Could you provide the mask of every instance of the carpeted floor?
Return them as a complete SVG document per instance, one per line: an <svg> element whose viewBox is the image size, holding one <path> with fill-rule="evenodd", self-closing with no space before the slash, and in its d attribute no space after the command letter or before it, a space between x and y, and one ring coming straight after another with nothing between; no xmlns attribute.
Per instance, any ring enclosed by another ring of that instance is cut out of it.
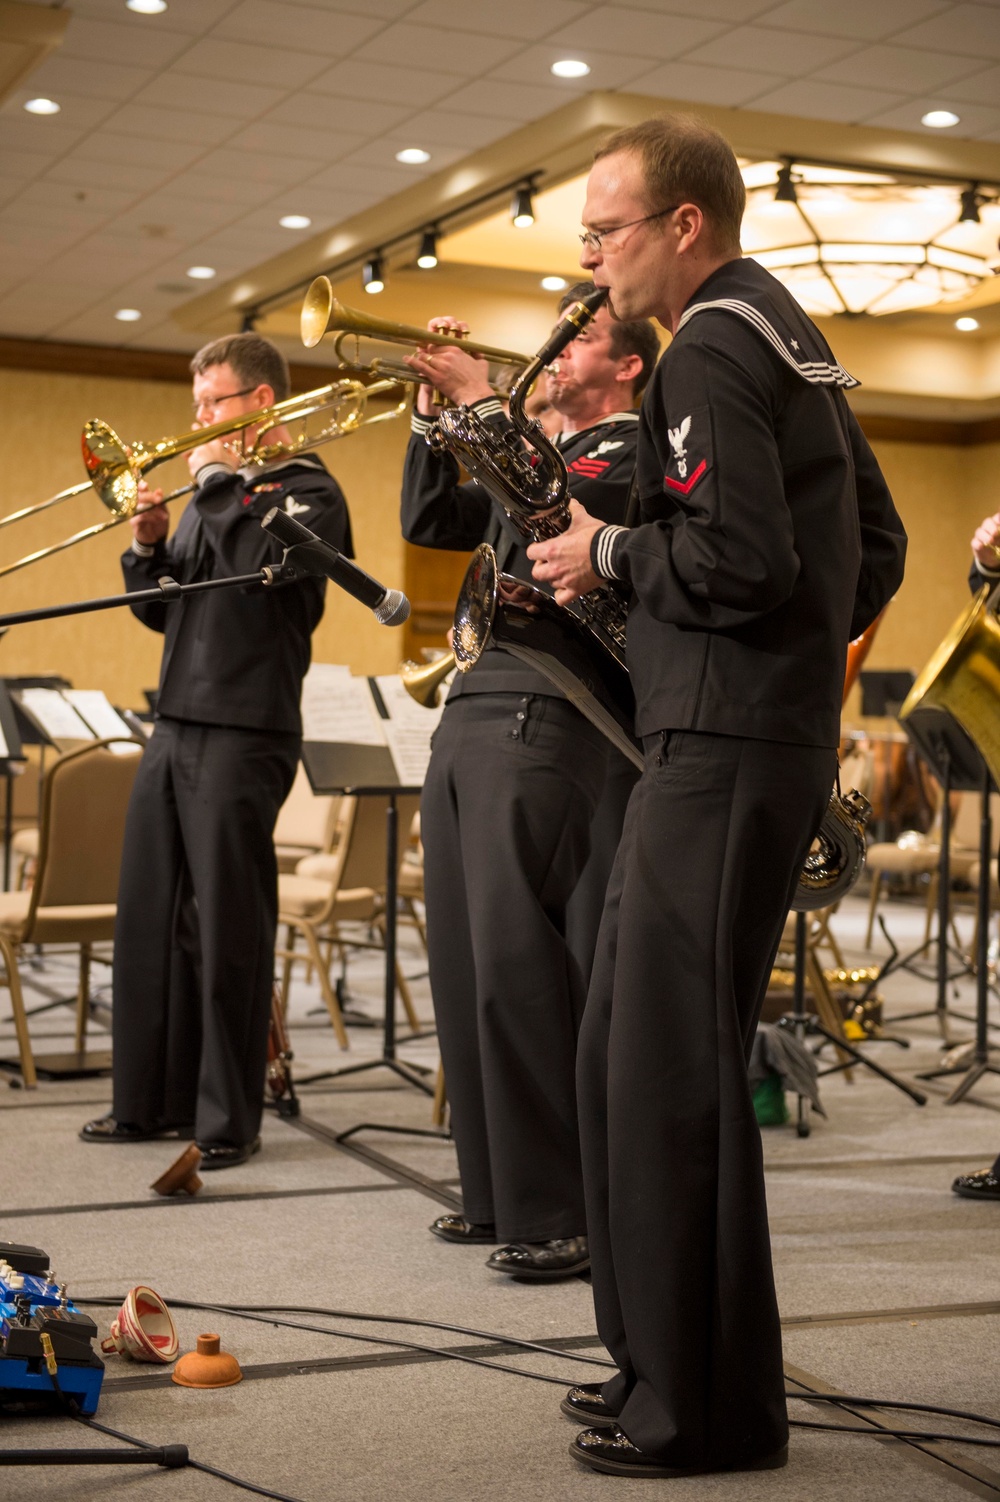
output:
<svg viewBox="0 0 1000 1502"><path fill-rule="evenodd" d="M566 1502L609 1495L784 1502L1000 1496L1000 1454L989 1449L795 1429L789 1466L784 1472L643 1483L596 1476L566 1454L575 1429L557 1410L564 1385L601 1376L588 1283L518 1285L483 1268L487 1248L457 1248L427 1235L433 1216L459 1203L455 1151L448 1140L398 1135L378 1127L430 1127L430 1099L385 1069L300 1086L302 1115L293 1122L265 1113L263 1153L241 1168L210 1176L195 1200L160 1200L147 1187L180 1150L172 1142L108 1148L79 1142L78 1126L108 1108L108 1080L42 1081L34 1093L0 1085L0 1238L43 1246L72 1297L120 1299L136 1282L150 1283L172 1305L185 1351L202 1331L217 1330L244 1367L242 1384L208 1393L176 1387L165 1370L109 1356L98 1416L102 1422L152 1444L183 1443L196 1459L303 1502L377 1502L393 1498L457 1502ZM953 1081L928 1082L924 1107L863 1068L821 1082L828 1119L813 1116L808 1139L790 1125L764 1129L772 1234L790 1391L835 1392L975 1410L1000 1420L1000 1204L972 1204L949 1193L954 1174L987 1163L1000 1149L1000 1077L991 1076L961 1105L944 1104ZM3 1471L0 1496L10 1498L189 1502L238 1496L227 1482L191 1469L45 1467ZM313 987L299 975L293 992L292 1035L298 1080L344 1064ZM909 1080L941 1059L935 1020L919 1018L895 1029L910 1047L868 1042L864 1053ZM60 1417L7 1417L0 1424L3 1448L117 1444ZM72 955L50 955L27 975L29 1008L71 994L76 979ZM903 971L885 980L886 1019L933 1004L934 982ZM318 1331L181 1308L181 1300L333 1311L282 1316ZM350 961L352 1007L375 1017L382 1005L379 960L370 954ZM71 1046L70 1009L55 1006L31 1020L37 1055ZM863 964L864 901L850 898L833 924L850 961ZM915 905L885 904L890 933L903 950L919 942L923 914ZM422 1017L430 1021L429 992L413 934L402 934L403 955ZM381 1031L351 1027L351 1062L379 1056ZM400 1056L433 1071L437 1060L434 1038L402 1041ZM462 1325L452 1332L351 1318L360 1313ZM0 998L0 1056L14 1055L6 996ZM897 1422L883 1409L844 1421L868 1429ZM829 1424L832 1413L793 1402L791 1416ZM955 1422L916 1415L912 1427L954 1432ZM971 1008L972 982L955 982L956 1007ZM115 1308L89 1306L104 1333ZM517 1348L511 1338L550 1345L545 1353ZM376 1124L342 1142L337 1135L361 1123ZM99 1021L91 1026L94 1047L107 1041Z"/></svg>

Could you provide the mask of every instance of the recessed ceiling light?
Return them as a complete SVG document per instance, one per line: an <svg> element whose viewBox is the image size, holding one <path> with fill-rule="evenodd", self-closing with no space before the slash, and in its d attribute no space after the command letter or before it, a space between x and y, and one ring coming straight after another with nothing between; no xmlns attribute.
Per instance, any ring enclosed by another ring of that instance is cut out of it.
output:
<svg viewBox="0 0 1000 1502"><path fill-rule="evenodd" d="M950 110L938 109L924 114L921 118L921 122L924 126L937 129L950 128L960 123L960 117Z"/></svg>
<svg viewBox="0 0 1000 1502"><path fill-rule="evenodd" d="M590 66L581 59L561 59L551 65L551 71L553 75L563 78L576 78L583 77L589 74L591 70Z"/></svg>
<svg viewBox="0 0 1000 1502"><path fill-rule="evenodd" d="M132 308L123 308L116 311L114 316L117 320L125 322L131 322L138 321L142 316L140 311Z"/></svg>
<svg viewBox="0 0 1000 1502"><path fill-rule="evenodd" d="M197 280L206 280L214 278L217 272L213 267L196 265L187 269L186 275L190 278Z"/></svg>
<svg viewBox="0 0 1000 1502"><path fill-rule="evenodd" d="M955 320L955 328L960 331L967 332L971 332L977 330L980 326L978 320L969 316L963 316Z"/></svg>
<svg viewBox="0 0 1000 1502"><path fill-rule="evenodd" d="M136 13L148 15L159 14L167 10L167 0L125 0L126 8Z"/></svg>
<svg viewBox="0 0 1000 1502"><path fill-rule="evenodd" d="M279 220L279 225L284 228L294 230L310 228L312 222L310 217L300 214L289 214L282 216Z"/></svg>
<svg viewBox="0 0 1000 1502"><path fill-rule="evenodd" d="M564 290L567 285L566 279L560 276L554 275L546 276L541 279L541 286L545 291L556 292Z"/></svg>
<svg viewBox="0 0 1000 1502"><path fill-rule="evenodd" d="M60 112L61 106L53 100L43 97L37 97L27 100L23 107L27 112L38 115L53 115Z"/></svg>
<svg viewBox="0 0 1000 1502"><path fill-rule="evenodd" d="M430 153L421 148L412 147L400 150L395 155L395 159L401 163L409 165L419 165L430 161Z"/></svg>

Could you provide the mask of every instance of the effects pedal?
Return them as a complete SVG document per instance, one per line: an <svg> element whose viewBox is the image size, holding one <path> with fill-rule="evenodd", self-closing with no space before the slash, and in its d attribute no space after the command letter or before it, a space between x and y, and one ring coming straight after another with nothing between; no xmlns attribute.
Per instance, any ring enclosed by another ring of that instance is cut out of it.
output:
<svg viewBox="0 0 1000 1502"><path fill-rule="evenodd" d="M93 1345L98 1333L96 1323L66 1297L65 1288L55 1281L50 1271L48 1254L35 1247L0 1241L0 1404L19 1403L62 1411L63 1405L46 1364L46 1345L50 1345L57 1367L57 1379L63 1398L75 1400L82 1414L92 1414L96 1410L105 1368Z"/></svg>

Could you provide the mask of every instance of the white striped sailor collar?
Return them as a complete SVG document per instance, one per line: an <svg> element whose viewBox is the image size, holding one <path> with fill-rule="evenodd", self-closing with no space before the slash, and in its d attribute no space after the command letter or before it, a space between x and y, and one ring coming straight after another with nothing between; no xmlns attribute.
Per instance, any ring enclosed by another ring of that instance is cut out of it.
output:
<svg viewBox="0 0 1000 1502"><path fill-rule="evenodd" d="M861 383L834 360L810 360L805 358L800 342L787 324L783 332L751 301L737 297L711 297L717 280L748 282L751 276L724 277L733 267L759 269L751 258L726 263L702 284L685 310L677 326L677 334L699 313L711 310L728 312L741 318L750 325L801 378L813 385L833 385L848 389L858 387ZM751 295L758 290L750 286ZM707 293L703 300L699 300L703 293Z"/></svg>
<svg viewBox="0 0 1000 1502"><path fill-rule="evenodd" d="M622 423L639 423L640 413L636 410L630 410L606 414L585 428L569 432L562 430L555 434L553 441L559 446L564 446L569 443L580 439L601 427Z"/></svg>
<svg viewBox="0 0 1000 1502"><path fill-rule="evenodd" d="M325 467L321 461L307 453L296 456L279 457L272 461L262 465L248 464L237 471L241 479L248 483L255 478L267 475L273 475L290 466L305 467L325 472Z"/></svg>

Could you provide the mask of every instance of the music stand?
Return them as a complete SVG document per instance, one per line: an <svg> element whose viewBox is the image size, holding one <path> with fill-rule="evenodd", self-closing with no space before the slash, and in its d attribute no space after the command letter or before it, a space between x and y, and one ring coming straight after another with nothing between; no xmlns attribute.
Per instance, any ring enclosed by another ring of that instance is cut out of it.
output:
<svg viewBox="0 0 1000 1502"><path fill-rule="evenodd" d="M993 1062L988 1037L988 1010L989 990L988 971L990 889L992 858L992 825L989 797L995 786L989 769L983 760L981 776L980 863L977 899L976 992L975 1038L971 1064L948 1065L925 1073L918 1077L929 1080L959 1074L965 1075L945 1101L947 1105L956 1104L966 1096L985 1074L1000 1074L1000 1065Z"/></svg>
<svg viewBox="0 0 1000 1502"><path fill-rule="evenodd" d="M873 986L896 970L904 968L921 975L914 962L935 943L937 996L934 1007L894 1017L895 1022L935 1017L944 1043L949 1044L948 1027L949 1016L973 1024L977 1019L948 1007L947 990L949 982L971 970L966 957L949 943L950 893L951 791L973 792L981 790L985 768L982 756L960 724L944 709L920 707L910 713L901 723L915 749L929 766L941 786L942 803L938 868L937 934L906 955L894 954L862 996L864 1001ZM961 969L951 973L949 967L949 954L961 960Z"/></svg>
<svg viewBox="0 0 1000 1502"><path fill-rule="evenodd" d="M0 678L0 732L3 742L3 753L0 757L0 771L5 776L3 890L10 891L10 867L13 818L13 785L15 776L20 775L25 761L20 731L13 703L6 683Z"/></svg>

